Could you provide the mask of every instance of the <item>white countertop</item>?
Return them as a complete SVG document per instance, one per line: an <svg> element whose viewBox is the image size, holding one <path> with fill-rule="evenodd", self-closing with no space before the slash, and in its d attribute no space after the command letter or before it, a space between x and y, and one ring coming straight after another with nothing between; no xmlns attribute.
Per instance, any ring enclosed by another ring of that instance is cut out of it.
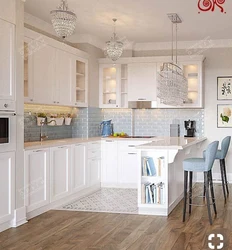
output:
<svg viewBox="0 0 232 250"><path fill-rule="evenodd" d="M34 142L25 142L24 145L24 149L27 150L31 150L45 148L67 145L82 143L86 143L91 142L103 140L122 141L150 141L150 143L148 143L135 147L138 149L154 149L152 148L159 149L182 149L184 148L206 140L206 138L204 137L200 138L196 138L174 137L164 137L142 138L134 138L112 137L92 137L90 138L69 138L53 140L48 140L41 142L38 141Z"/></svg>
<svg viewBox="0 0 232 250"><path fill-rule="evenodd" d="M140 145L135 148L140 149L178 149L183 149L190 146L194 145L201 142L205 141L208 138L204 137L199 138L197 137L192 138L180 137L156 137L157 141L153 141L153 142Z"/></svg>

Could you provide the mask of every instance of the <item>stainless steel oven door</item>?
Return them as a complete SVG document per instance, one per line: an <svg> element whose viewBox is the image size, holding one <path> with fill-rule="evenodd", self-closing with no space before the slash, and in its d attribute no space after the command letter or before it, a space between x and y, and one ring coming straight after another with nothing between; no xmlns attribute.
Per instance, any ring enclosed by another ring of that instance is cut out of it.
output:
<svg viewBox="0 0 232 250"><path fill-rule="evenodd" d="M0 112L0 152L6 152L15 151L16 149L16 116L14 113L10 112Z"/></svg>

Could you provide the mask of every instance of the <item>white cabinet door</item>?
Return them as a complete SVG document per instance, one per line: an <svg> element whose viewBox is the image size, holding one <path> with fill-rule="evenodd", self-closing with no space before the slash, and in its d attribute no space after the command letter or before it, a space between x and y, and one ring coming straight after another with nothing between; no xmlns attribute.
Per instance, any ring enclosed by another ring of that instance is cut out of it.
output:
<svg viewBox="0 0 232 250"><path fill-rule="evenodd" d="M0 99L5 100L15 100L15 88L14 69L14 58L15 49L14 51L15 45L15 26L12 24L4 21L0 19L0 38L1 36L0 43Z"/></svg>
<svg viewBox="0 0 232 250"><path fill-rule="evenodd" d="M73 158L71 176L72 174L72 192L76 192L86 187L87 185L87 176L86 157L86 144L78 144L72 146Z"/></svg>
<svg viewBox="0 0 232 250"><path fill-rule="evenodd" d="M118 180L118 157L117 142L115 141L107 140L102 143L102 161L103 159L102 168L102 181L103 185L108 183L108 184L112 185L117 184Z"/></svg>
<svg viewBox="0 0 232 250"><path fill-rule="evenodd" d="M70 190L71 184L70 174L71 166L71 147L69 146L63 146L59 147L51 148L51 201L53 201L66 197L72 191Z"/></svg>
<svg viewBox="0 0 232 250"><path fill-rule="evenodd" d="M54 100L57 104L68 105L73 105L73 86L75 86L75 68L74 63L75 65L75 59L73 55L64 51L56 49L56 84L54 85L55 89L55 95Z"/></svg>
<svg viewBox="0 0 232 250"><path fill-rule="evenodd" d="M94 158L92 159L88 159L89 176L89 185L92 186L98 184L100 184L100 180L101 166L101 159L99 158Z"/></svg>
<svg viewBox="0 0 232 250"><path fill-rule="evenodd" d="M128 101L156 101L157 95L156 73L156 63L130 63L132 64L128 64Z"/></svg>
<svg viewBox="0 0 232 250"><path fill-rule="evenodd" d="M118 176L118 180L119 184L124 185L128 185L128 187L134 187L136 188L138 184L138 161L137 152L135 151L119 151L119 163Z"/></svg>
<svg viewBox="0 0 232 250"><path fill-rule="evenodd" d="M29 212L39 208L50 203L50 186L49 188L50 181L50 152L48 148L44 150L40 150L26 151L25 154L25 192L26 190L25 197L25 204L27 207L27 212Z"/></svg>
<svg viewBox="0 0 232 250"><path fill-rule="evenodd" d="M54 86L56 79L55 73L56 57L56 49L48 45L46 45L39 41L36 41L36 47L35 51L31 51L33 59L33 73L32 77L34 93L34 102L37 103L50 104L55 103L54 96Z"/></svg>
<svg viewBox="0 0 232 250"><path fill-rule="evenodd" d="M0 224L4 223L11 220L13 217L13 211L15 207L15 201L14 203L15 197L15 154L13 153L0 153L0 202ZM23 195L23 191L21 189L22 193Z"/></svg>

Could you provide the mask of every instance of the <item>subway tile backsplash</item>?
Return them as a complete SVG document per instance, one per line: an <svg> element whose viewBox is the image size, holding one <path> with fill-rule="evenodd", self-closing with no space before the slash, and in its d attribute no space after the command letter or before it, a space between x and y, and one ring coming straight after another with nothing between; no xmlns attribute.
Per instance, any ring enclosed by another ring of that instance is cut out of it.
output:
<svg viewBox="0 0 232 250"><path fill-rule="evenodd" d="M76 114L72 121L71 126L43 126L43 132L51 139L74 138L78 137L79 138L93 137L100 136L100 124L102 120L112 119L115 132L124 132L130 135L139 135L170 136L170 124L174 123L176 124L180 124L180 136L184 136L185 132L184 125L184 120L192 119L196 121L196 136L204 136L204 110L200 109L137 109L133 110L129 109L109 109L91 108L93 107L75 109L64 107L58 107L58 109L54 111L54 107L41 106L35 105L27 105L25 108L24 120L25 124L24 126L25 130L24 134L25 136L25 141L38 141L40 138L40 128L36 124L36 119L35 110L46 113L50 112L57 113L69 113ZM32 114L28 113L32 111Z"/></svg>

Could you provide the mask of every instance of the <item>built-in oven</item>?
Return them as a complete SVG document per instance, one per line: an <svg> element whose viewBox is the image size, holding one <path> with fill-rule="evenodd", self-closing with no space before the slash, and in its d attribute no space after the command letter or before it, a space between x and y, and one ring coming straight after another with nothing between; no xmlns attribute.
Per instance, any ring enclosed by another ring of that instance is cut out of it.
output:
<svg viewBox="0 0 232 250"><path fill-rule="evenodd" d="M4 152L15 151L16 149L16 117L15 113L11 112L1 112L0 110L0 152Z"/></svg>

